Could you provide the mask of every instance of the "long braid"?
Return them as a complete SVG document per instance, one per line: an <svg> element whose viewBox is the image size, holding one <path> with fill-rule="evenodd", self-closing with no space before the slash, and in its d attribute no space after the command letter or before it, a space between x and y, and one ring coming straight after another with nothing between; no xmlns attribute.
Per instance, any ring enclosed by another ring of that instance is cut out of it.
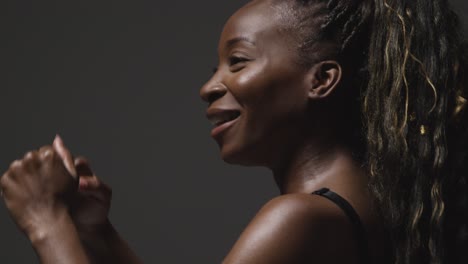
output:
<svg viewBox="0 0 468 264"><path fill-rule="evenodd" d="M450 172L447 160L449 147L447 140L447 134L450 100L455 97L456 77L453 70L460 50L456 48L457 43L450 39L453 22L447 21L449 13L447 1L434 1L429 4L422 1L385 1L377 5L376 17L383 18L383 23L401 25L402 31L388 25L387 30L374 31L373 42L370 51L370 61L377 58L376 63L385 73L393 68L393 75L387 76L384 83L390 82L390 85L382 86L382 80L378 73L370 81L366 93L367 105L372 104L373 94L376 90L389 89L389 98L375 104L375 109L365 109L369 121L375 120L383 114L382 110L387 112L387 118L393 116L396 125L401 123L402 132L394 133L394 126L388 119L381 124L369 122L368 137L372 138L383 129L381 145L369 143L369 153L385 154L382 160L369 155L369 163L384 169L373 176L373 186L382 204L390 205L389 215L392 222L391 230L402 230L404 233L396 232L393 238L396 248L397 263L441 263L444 252L443 235L445 205L442 184ZM378 56L381 51L381 43L386 43L384 60L379 61ZM401 80L412 74L408 85L402 85ZM405 99L404 111L395 107L402 106L396 101ZM407 122L408 111L412 113L413 122ZM387 102L383 109L377 105ZM401 190L411 194L408 198ZM402 88L412 89L402 93ZM404 65L399 70L395 65ZM406 224L411 219L411 225ZM410 60L405 59L409 55Z"/></svg>
<svg viewBox="0 0 468 264"><path fill-rule="evenodd" d="M467 165L468 117L463 108L466 104L467 92L467 80L462 78L467 74L467 65L466 48L462 46L456 17L450 10L447 0L434 1L412 0L296 0L294 7L298 23L294 28L299 28L301 60L311 64L321 59L335 58L345 65L345 71L351 69L346 75L352 77L345 80L346 88L354 93L362 101L363 130L358 132L366 143L366 153L365 164L370 177L370 188L380 207L390 233L395 263L467 263L468 229L468 170ZM333 49L317 50L317 46L323 42Z"/></svg>

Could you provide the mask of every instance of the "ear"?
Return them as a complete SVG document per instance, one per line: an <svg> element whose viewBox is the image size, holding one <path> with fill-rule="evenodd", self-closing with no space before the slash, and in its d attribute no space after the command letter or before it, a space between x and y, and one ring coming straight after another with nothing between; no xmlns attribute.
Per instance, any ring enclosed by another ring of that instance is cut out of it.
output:
<svg viewBox="0 0 468 264"><path fill-rule="evenodd" d="M331 61L322 61L313 65L308 72L308 76L307 80L308 84L308 99L320 99L328 97L337 87L341 80L342 76L342 69L339 63L336 61L329 60Z"/></svg>

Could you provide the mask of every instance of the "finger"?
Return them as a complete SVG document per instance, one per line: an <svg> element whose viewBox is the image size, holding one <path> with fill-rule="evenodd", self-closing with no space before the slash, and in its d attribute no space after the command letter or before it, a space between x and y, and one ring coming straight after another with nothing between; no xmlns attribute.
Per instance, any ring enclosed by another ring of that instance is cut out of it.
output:
<svg viewBox="0 0 468 264"><path fill-rule="evenodd" d="M59 155L62 159L65 167L71 175L75 178L79 177L78 176L74 165L72 156L70 152L65 146L63 142L63 141L59 135L56 135L56 136L53 142L53 147L54 149Z"/></svg>
<svg viewBox="0 0 468 264"><path fill-rule="evenodd" d="M81 177L82 176L90 176L94 175L94 173L91 168L88 161L83 157L79 157L74 159L74 165L78 175Z"/></svg>
<svg viewBox="0 0 468 264"><path fill-rule="evenodd" d="M110 205L111 201L111 196L105 193L93 190L81 190L83 191L79 191L79 197L82 198L91 198L102 203L104 203Z"/></svg>
<svg viewBox="0 0 468 264"><path fill-rule="evenodd" d="M100 187L100 183L96 176L86 176L84 177L80 177L79 185L80 189L97 189Z"/></svg>
<svg viewBox="0 0 468 264"><path fill-rule="evenodd" d="M7 188L7 184L8 186L7 182L9 181L9 172L7 172L3 174L0 178L0 196L3 197L4 197L4 190L8 189Z"/></svg>
<svg viewBox="0 0 468 264"><path fill-rule="evenodd" d="M37 151L29 151L31 152L27 152L24 156L23 159L25 166L25 168L30 170L30 171L39 165L39 161L38 157L39 155Z"/></svg>
<svg viewBox="0 0 468 264"><path fill-rule="evenodd" d="M12 188L14 191L16 183L14 176L16 175L10 171L8 171L2 175L0 179L0 188L1 196L2 198L6 198L10 195L7 195L12 192Z"/></svg>
<svg viewBox="0 0 468 264"><path fill-rule="evenodd" d="M47 145L42 147L41 147L38 152L40 156L45 157L43 156L48 156L54 154L54 150L52 146Z"/></svg>
<svg viewBox="0 0 468 264"><path fill-rule="evenodd" d="M88 165L89 167L89 163L88 159L82 156L79 156L74 159L74 164L75 166L84 165Z"/></svg>
<svg viewBox="0 0 468 264"><path fill-rule="evenodd" d="M31 151L27 152L24 156L23 159L26 161L36 160L37 158L38 152L36 151Z"/></svg>
<svg viewBox="0 0 468 264"><path fill-rule="evenodd" d="M112 195L112 191L110 187L106 184L99 180L96 176L91 176L93 177L84 177L80 178L80 185L79 193L82 194L91 194L94 196L98 197L103 200L108 199L110 199Z"/></svg>
<svg viewBox="0 0 468 264"><path fill-rule="evenodd" d="M9 169L10 171L14 171L19 170L22 166L22 160L14 160L10 165Z"/></svg>
<svg viewBox="0 0 468 264"><path fill-rule="evenodd" d="M14 160L10 165L8 170L10 173L10 175L14 175L12 176L9 177L13 179L15 174L21 174L23 167L23 160Z"/></svg>
<svg viewBox="0 0 468 264"><path fill-rule="evenodd" d="M79 182L80 190L97 190L109 193L111 192L111 188L94 175L93 176L89 176L81 177Z"/></svg>

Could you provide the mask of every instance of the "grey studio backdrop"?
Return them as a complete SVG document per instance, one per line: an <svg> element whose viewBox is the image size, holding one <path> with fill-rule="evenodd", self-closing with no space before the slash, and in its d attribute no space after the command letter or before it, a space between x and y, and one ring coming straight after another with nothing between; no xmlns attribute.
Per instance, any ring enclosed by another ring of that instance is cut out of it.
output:
<svg viewBox="0 0 468 264"><path fill-rule="evenodd" d="M217 145L209 136L210 126L204 117L205 104L198 97L199 88L210 76L217 59L216 50L218 37L224 23L231 13L247 1L206 0L194 1L165 1L133 0L101 1L3 0L0 4L1 51L0 106L1 133L0 170L5 171L13 160L22 157L26 151L51 143L56 133L60 133L73 153L87 156L98 175L113 187L114 193L111 215L112 222L146 263L220 263L244 227L262 205L277 194L272 177L265 168L244 168L225 164L220 158ZM34 252L25 238L15 227L2 203L0 207L0 263L38 263ZM463 19L468 15L468 2L457 0L452 3Z"/></svg>

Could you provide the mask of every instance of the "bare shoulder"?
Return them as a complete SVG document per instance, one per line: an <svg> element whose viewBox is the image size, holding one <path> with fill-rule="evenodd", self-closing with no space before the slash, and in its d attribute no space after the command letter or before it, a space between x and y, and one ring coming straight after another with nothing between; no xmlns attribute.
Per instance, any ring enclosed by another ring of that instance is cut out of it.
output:
<svg viewBox="0 0 468 264"><path fill-rule="evenodd" d="M265 204L244 231L223 263L228 264L242 263L246 264L256 263L354 263L357 258L352 226L344 213L335 205L323 197L307 194L289 194L277 197Z"/></svg>

